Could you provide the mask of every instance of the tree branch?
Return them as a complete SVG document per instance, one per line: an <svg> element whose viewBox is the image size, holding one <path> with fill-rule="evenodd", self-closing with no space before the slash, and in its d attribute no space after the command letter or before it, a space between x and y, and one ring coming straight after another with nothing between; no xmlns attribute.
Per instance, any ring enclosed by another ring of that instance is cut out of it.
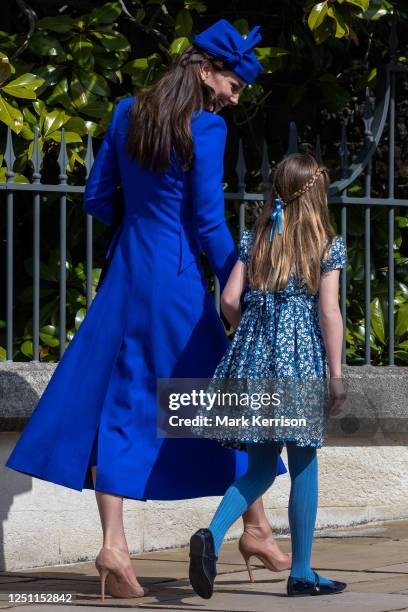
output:
<svg viewBox="0 0 408 612"><path fill-rule="evenodd" d="M147 35L153 34L155 38L168 48L169 42L163 34L158 30L153 28L149 29L142 24L130 13L125 4L125 0L119 0L120 5L124 14L124 17L130 21L139 29ZM158 11L160 11L162 7L158 7Z"/></svg>
<svg viewBox="0 0 408 612"><path fill-rule="evenodd" d="M38 17L34 10L29 6L28 6L24 0L16 0L16 3L23 13L27 18L29 25L29 29L27 33L24 41L20 47L16 50L11 59L13 60L21 54L25 50L28 45L30 39L35 30L35 27L38 20Z"/></svg>
<svg viewBox="0 0 408 612"><path fill-rule="evenodd" d="M260 98L258 102L254 103L250 109L253 109L250 114L245 108L240 109L246 113L246 117L243 121L239 121L234 114L233 119L234 125L239 126L245 125L245 124L250 122L256 115L260 109L264 107L265 102L270 95L272 94L272 90L270 90L264 94L262 98Z"/></svg>

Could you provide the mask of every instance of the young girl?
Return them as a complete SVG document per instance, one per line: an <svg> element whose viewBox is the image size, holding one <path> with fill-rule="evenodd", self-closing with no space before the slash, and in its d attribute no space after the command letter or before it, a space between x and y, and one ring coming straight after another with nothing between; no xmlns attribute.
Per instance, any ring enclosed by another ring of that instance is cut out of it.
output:
<svg viewBox="0 0 408 612"><path fill-rule="evenodd" d="M327 171L309 154L293 154L284 159L278 166L274 176L270 198L252 231L243 231L239 247L239 256L222 294L222 311L236 330L234 338L215 371L214 378L252 378L320 380L330 377L331 410L338 411L345 398L341 377L341 357L343 325L338 302L339 274L346 261L345 244L340 236L335 236L330 223L327 198L329 179ZM218 552L228 529L256 498L265 493L276 477L280 444L286 443L291 481L289 516L292 545L292 566L287 585L287 595L314 595L340 592L347 587L345 583L329 580L317 575L310 567L313 536L317 509L317 462L316 451L324 441L316 437L293 439L293 431L286 435L280 428L278 438L261 443L255 434L248 445L248 471L227 490L208 529L200 529L192 537L190 543L190 581L196 593L205 598L211 598ZM243 553L252 580L249 557L255 555L267 565L267 557L259 540ZM241 318L240 298L249 279L249 290L243 298L247 305ZM248 442L248 432L235 440Z"/></svg>

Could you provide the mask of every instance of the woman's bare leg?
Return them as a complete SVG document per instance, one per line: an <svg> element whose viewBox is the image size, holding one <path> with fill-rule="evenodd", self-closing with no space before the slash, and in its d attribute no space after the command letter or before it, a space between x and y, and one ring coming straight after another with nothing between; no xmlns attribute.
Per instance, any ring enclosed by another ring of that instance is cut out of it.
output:
<svg viewBox="0 0 408 612"><path fill-rule="evenodd" d="M129 554L128 546L126 540L123 522L123 497L116 495L99 492L95 490L95 494L97 501L102 526L103 536L103 546L109 548L113 548L121 550ZM94 486L96 482L96 466L91 467Z"/></svg>
<svg viewBox="0 0 408 612"><path fill-rule="evenodd" d="M244 524L244 528L247 525L255 525L264 530L267 531L271 530L268 520L266 516L262 497L259 497L247 510L242 516Z"/></svg>
<svg viewBox="0 0 408 612"><path fill-rule="evenodd" d="M119 553L119 563L116 568L116 575L110 574L107 580L107 586L111 594L116 597L128 596L129 592L135 596L142 596L145 591L142 588L135 575L130 557L123 524L123 496L100 492L95 490L95 494L97 501L101 522L103 534L103 545L98 557L104 552L106 558L107 548L114 552L117 562ZM96 486L96 474L97 466L91 468L94 487Z"/></svg>

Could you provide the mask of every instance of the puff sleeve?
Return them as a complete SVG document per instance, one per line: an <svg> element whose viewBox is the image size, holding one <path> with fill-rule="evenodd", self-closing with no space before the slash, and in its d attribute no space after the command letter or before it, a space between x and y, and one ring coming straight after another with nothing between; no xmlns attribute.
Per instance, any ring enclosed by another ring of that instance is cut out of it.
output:
<svg viewBox="0 0 408 612"><path fill-rule="evenodd" d="M249 262L251 249L253 236L253 231L245 229L242 233L240 237L238 248L238 259L247 265Z"/></svg>
<svg viewBox="0 0 408 612"><path fill-rule="evenodd" d="M119 107L121 103L119 102L115 109L110 123L105 134L101 145L99 149L88 177L84 194L83 206L85 211L105 224L112 225L114 218L114 206L115 194L120 181L120 175L117 154L115 149L114 136Z"/></svg>
<svg viewBox="0 0 408 612"><path fill-rule="evenodd" d="M342 236L339 235L334 237L331 244L328 248L326 253L321 263L321 274L329 272L336 269L341 269L345 267L347 259L346 247Z"/></svg>
<svg viewBox="0 0 408 612"><path fill-rule="evenodd" d="M222 290L237 259L234 242L226 222L224 196L222 181L224 171L223 162L227 130L224 118L204 110L192 124L194 147L194 157L191 169L191 194L195 227L201 247L207 256L212 269L217 276Z"/></svg>

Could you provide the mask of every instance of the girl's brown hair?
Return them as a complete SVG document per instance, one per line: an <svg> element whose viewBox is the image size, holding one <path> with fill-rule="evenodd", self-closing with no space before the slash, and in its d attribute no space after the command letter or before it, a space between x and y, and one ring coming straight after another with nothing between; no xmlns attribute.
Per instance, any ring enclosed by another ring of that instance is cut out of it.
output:
<svg viewBox="0 0 408 612"><path fill-rule="evenodd" d="M303 280L311 294L318 291L320 275L320 261L335 234L330 222L327 197L330 181L327 169L319 165L312 155L296 153L288 156L277 166L272 182L270 196L254 226L255 233L249 269L249 280L252 288L269 291L281 290L285 288L290 274L294 273L297 283ZM280 197L283 203L282 218L282 235L278 234L276 227L272 242L269 241L270 225L276 197Z"/></svg>
<svg viewBox="0 0 408 612"><path fill-rule="evenodd" d="M194 154L191 127L191 115L193 111L210 110L215 105L216 97L214 90L204 83L200 75L200 66L206 58L216 71L226 70L224 63L192 45L176 60L172 67L154 84L138 94L132 107L127 146L129 156L139 162L140 166L158 171L166 170L170 162L173 148L177 159L182 165L184 170L189 170Z"/></svg>

